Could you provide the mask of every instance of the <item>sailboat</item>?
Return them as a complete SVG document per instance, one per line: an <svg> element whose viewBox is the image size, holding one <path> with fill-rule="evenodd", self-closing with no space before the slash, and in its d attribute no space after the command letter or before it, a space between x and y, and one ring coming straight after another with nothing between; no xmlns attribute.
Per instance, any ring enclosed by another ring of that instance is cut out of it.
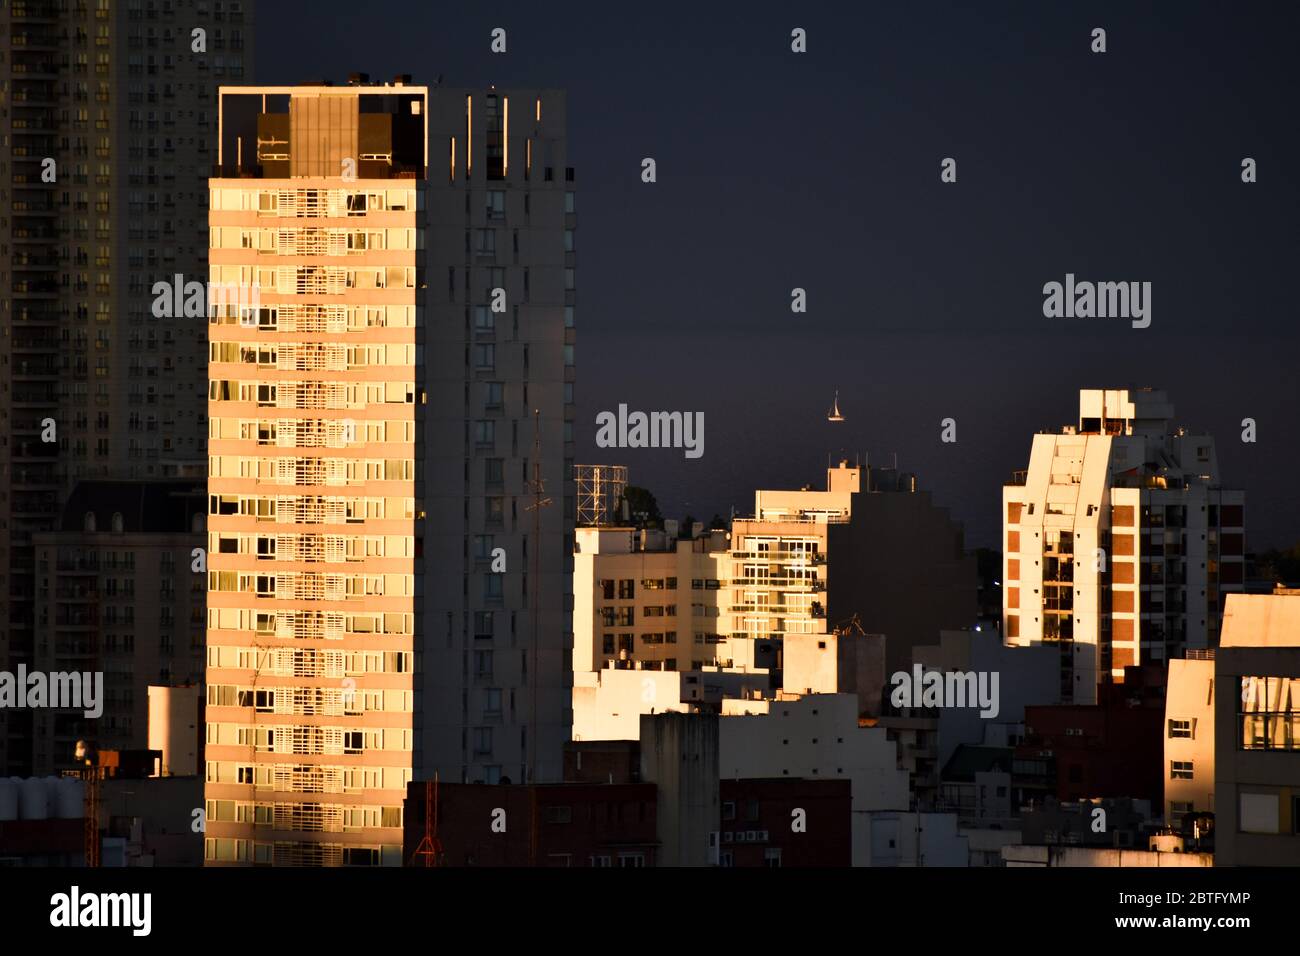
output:
<svg viewBox="0 0 1300 956"><path fill-rule="evenodd" d="M845 420L845 418L838 408L838 391L836 390L832 407L828 413L827 420L833 422L840 422Z"/></svg>

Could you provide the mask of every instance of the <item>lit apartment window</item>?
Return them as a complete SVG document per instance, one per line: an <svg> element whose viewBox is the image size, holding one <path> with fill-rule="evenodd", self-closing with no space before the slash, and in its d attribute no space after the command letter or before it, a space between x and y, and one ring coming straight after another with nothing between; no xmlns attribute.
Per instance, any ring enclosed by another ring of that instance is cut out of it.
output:
<svg viewBox="0 0 1300 956"><path fill-rule="evenodd" d="M1241 681L1241 693L1238 711L1238 748L1249 750L1300 750L1300 714L1293 702L1300 698L1300 678L1253 676L1242 676Z"/></svg>
<svg viewBox="0 0 1300 956"><path fill-rule="evenodd" d="M576 212L576 194L572 191L566 191L565 196L565 201L564 210L566 214L572 214Z"/></svg>

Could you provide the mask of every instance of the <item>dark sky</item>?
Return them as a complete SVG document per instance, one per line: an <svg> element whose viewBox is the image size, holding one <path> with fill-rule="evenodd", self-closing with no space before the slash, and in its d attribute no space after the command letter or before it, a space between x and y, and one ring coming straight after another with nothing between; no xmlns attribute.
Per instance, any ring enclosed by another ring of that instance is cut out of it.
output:
<svg viewBox="0 0 1300 956"><path fill-rule="evenodd" d="M578 461L629 463L633 483L651 487L668 515L750 512L755 488L819 485L828 452L863 452L882 464L893 455L965 523L969 545L997 544L1001 482L1027 463L1032 433L1076 420L1078 388L1147 385L1167 390L1182 423L1215 433L1225 484L1246 488L1251 549L1300 543L1300 512L1292 495L1300 465L1296 314L1299 4L1278 2L830 4L474 4L262 0L258 7L256 81L274 83L411 73L415 82L563 87L568 93L570 157L578 183ZM597 450L594 416L623 402L633 409L705 412L705 456L691 461L675 450ZM1070 272L1082 279L1152 282L1152 327L1138 331L1121 319L1044 319L1041 286ZM790 313L790 290L808 289L808 314ZM941 158L957 158L958 183L940 183ZM508 54L489 53L490 32L508 30ZM790 53L790 30L807 30L808 53ZM940 420L956 418L958 442L940 443ZM1258 443L1240 442L1242 418L1258 420ZM640 182L641 158L657 160L658 183ZM1109 52L1090 53L1090 32L1105 27ZM1240 161L1257 159L1259 182L1241 183ZM847 422L824 421L835 388Z"/></svg>

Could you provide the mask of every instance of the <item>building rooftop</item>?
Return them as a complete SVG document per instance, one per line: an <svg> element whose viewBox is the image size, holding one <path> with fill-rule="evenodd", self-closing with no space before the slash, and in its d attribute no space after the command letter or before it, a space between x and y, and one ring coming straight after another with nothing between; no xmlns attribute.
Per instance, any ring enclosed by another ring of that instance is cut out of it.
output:
<svg viewBox="0 0 1300 956"><path fill-rule="evenodd" d="M173 533L192 533L203 530L206 511L206 487L204 482L190 479L170 480L92 480L79 482L74 489L63 512L59 530L71 532ZM89 527L89 514L94 516L93 528ZM115 525L114 516L120 516L120 526Z"/></svg>
<svg viewBox="0 0 1300 956"><path fill-rule="evenodd" d="M1228 594L1224 615L1220 647L1300 647L1300 593L1248 594Z"/></svg>

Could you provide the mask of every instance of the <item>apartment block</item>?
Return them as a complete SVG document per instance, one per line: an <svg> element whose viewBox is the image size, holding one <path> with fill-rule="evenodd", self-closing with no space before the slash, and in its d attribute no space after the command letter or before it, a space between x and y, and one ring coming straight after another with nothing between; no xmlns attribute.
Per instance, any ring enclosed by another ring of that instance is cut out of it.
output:
<svg viewBox="0 0 1300 956"><path fill-rule="evenodd" d="M761 778L848 779L851 783L853 865L867 865L870 854L870 811L904 811L909 809L908 774L898 767L896 748L884 729L859 719L856 695L838 693L788 697L781 694L776 700L729 702L719 722L719 770L723 778Z"/></svg>
<svg viewBox="0 0 1300 956"><path fill-rule="evenodd" d="M1049 791L1063 802L1101 797L1127 797L1145 800L1153 807L1159 807L1164 791L1161 763L1163 758L1165 673L1161 665L1151 665L1129 668L1122 682L1101 686L1096 703L1025 707L1025 737L1016 749L1017 761L1031 778L1040 766L1045 769Z"/></svg>
<svg viewBox="0 0 1300 956"><path fill-rule="evenodd" d="M203 482L189 479L88 480L79 483L67 502L59 530L35 533L37 633L33 667L41 672L103 673L102 715L87 719L82 710L37 710L33 715L33 762L39 774L51 774L76 767L74 753L77 740L93 740L101 749L144 750L149 744L150 684L201 684L204 674L206 575L194 572L195 550L205 548L206 497Z"/></svg>
<svg viewBox="0 0 1300 956"><path fill-rule="evenodd" d="M757 699L773 696L780 655L780 641L733 636L727 575L732 564L727 531L692 529L692 537L680 538L672 521L664 529L596 526L579 527L576 532L574 570L573 737L578 740L637 738L641 714L719 710L726 698Z"/></svg>
<svg viewBox="0 0 1300 956"><path fill-rule="evenodd" d="M1097 683L1122 679L1126 666L1181 658L1185 650L1215 647L1225 594L1242 589L1244 578L1244 493L1221 487L1213 438L1173 425L1174 411L1165 394L1156 390L1081 390L1078 424L1034 436L1028 468L1004 488L1003 629L1009 644L1050 644L1061 650L1061 699L1085 704L1097 700Z"/></svg>
<svg viewBox="0 0 1300 956"><path fill-rule="evenodd" d="M852 864L851 783L845 779L723 779L719 786L721 813L718 836L718 865L725 868L846 867Z"/></svg>
<svg viewBox="0 0 1300 956"><path fill-rule="evenodd" d="M32 665L37 632L36 533L59 531L66 504L78 481L201 475L206 435L204 316L158 313L155 286L178 275L200 280L206 275L206 179L216 148L216 86L225 81L245 82L253 57L253 0L126 0L119 2L25 0L0 7L0 126L7 146L0 158L0 282L6 293L0 301L0 375L0 663ZM0 772L27 773L33 768L31 713L0 712Z"/></svg>
<svg viewBox="0 0 1300 956"><path fill-rule="evenodd" d="M754 517L733 521L731 585L734 637L781 639L785 634L816 635L850 627L885 636L885 665L887 673L910 668L912 647L932 641L939 630L965 627L975 622L977 582L974 558L964 553L961 527L924 492L917 490L915 477L890 469L862 468L842 461L827 470L826 490L756 490Z"/></svg>
<svg viewBox="0 0 1300 956"><path fill-rule="evenodd" d="M656 785L649 783L564 783L537 785L436 784L424 781L409 785L404 865L460 867L650 867L658 864ZM433 852L434 836L441 852Z"/></svg>
<svg viewBox="0 0 1300 956"><path fill-rule="evenodd" d="M211 183L208 583L206 859L209 864L401 865L402 803L412 777L420 541L416 525L424 516L416 470L423 403L421 317L425 283L424 232L428 91L401 78L388 85L222 88L220 165Z"/></svg>
<svg viewBox="0 0 1300 956"><path fill-rule="evenodd" d="M1180 830L1184 818L1190 814L1213 813L1215 808L1215 725L1214 721L1215 651L1189 651L1187 659L1170 661L1165 706L1164 747L1164 766L1165 785L1163 815L1167 826Z"/></svg>
<svg viewBox="0 0 1300 956"><path fill-rule="evenodd" d="M1273 594L1234 594L1226 601L1222 640L1214 661L1216 693L1214 698L1215 866L1295 866L1300 864L1300 591L1281 589Z"/></svg>
<svg viewBox="0 0 1300 956"><path fill-rule="evenodd" d="M962 553L960 528L905 476L892 469L872 471L841 462L828 469L826 491L756 490L754 517L733 520L730 531L694 529L686 539L658 529L596 526L577 529L574 584L574 734L583 740L634 732L636 715L663 711L724 710L731 701L743 705L772 699L782 688L791 694L851 692L858 699L859 714L878 715L891 659L917 645L934 638L930 628L956 627L975 620L975 561ZM870 633L872 622L895 630Z"/></svg>
<svg viewBox="0 0 1300 956"><path fill-rule="evenodd" d="M574 671L623 670L685 670L713 666L744 669L753 666L756 655L747 643L730 644L730 615L725 607L727 572L730 563L726 532L720 531L682 540L661 530L613 527L585 527L577 529L574 563Z"/></svg>
<svg viewBox="0 0 1300 956"><path fill-rule="evenodd" d="M447 781L544 782L561 780L560 753L571 731L574 490L572 485L578 245L575 175L567 155L565 94L554 89L438 89L430 92L428 294L426 308L428 415L424 441L423 493L426 512L424 590L427 614L417 706L417 776Z"/></svg>

